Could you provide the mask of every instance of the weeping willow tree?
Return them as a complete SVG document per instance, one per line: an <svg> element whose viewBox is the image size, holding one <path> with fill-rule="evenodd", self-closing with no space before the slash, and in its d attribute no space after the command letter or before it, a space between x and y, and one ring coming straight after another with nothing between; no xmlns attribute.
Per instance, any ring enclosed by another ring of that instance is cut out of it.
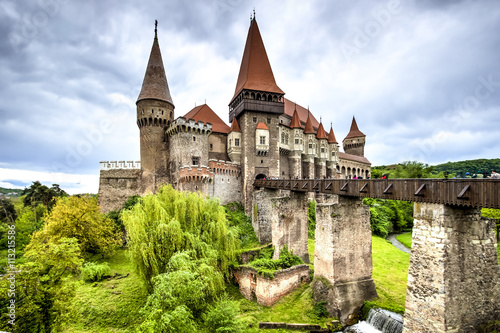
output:
<svg viewBox="0 0 500 333"><path fill-rule="evenodd" d="M229 266L234 260L239 244L237 229L228 227L225 212L216 200L202 198L200 194L175 191L169 184L159 190L157 194L145 196L131 209L123 211L121 216L126 228L132 258L137 270L151 292L153 288L152 278L166 272L170 259L178 251L191 251L195 259L209 258L211 265L218 268L224 276L229 277Z"/></svg>

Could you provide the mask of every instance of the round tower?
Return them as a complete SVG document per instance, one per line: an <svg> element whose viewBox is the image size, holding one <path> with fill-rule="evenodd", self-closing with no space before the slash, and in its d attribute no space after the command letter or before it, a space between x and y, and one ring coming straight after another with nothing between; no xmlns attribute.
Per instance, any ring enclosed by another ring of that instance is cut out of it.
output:
<svg viewBox="0 0 500 333"><path fill-rule="evenodd" d="M159 46L157 35L157 20L155 23L155 35L141 90L136 103L137 109L137 123L140 130L140 148L143 192L154 191L162 184L169 182L167 170L168 154L168 144L165 132L166 128L174 118L174 105L170 93Z"/></svg>

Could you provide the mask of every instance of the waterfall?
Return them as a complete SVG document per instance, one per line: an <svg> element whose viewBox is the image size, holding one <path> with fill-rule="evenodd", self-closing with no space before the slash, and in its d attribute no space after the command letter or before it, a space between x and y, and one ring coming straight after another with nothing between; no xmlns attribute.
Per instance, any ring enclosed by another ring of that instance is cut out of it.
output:
<svg viewBox="0 0 500 333"><path fill-rule="evenodd" d="M345 333L401 333L403 329L403 319L401 315L386 310L380 309L370 309L367 319L355 325L349 327L344 330Z"/></svg>

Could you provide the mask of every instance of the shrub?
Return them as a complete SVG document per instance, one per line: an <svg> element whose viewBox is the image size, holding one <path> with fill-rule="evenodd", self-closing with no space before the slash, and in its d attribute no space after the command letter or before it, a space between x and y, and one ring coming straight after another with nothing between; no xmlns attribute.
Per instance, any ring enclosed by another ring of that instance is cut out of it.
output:
<svg viewBox="0 0 500 333"><path fill-rule="evenodd" d="M104 276L109 275L110 269L109 264L107 263L98 264L96 263L90 262L85 264L84 264L81 270L81 277L84 281L89 282L100 281L102 280Z"/></svg>

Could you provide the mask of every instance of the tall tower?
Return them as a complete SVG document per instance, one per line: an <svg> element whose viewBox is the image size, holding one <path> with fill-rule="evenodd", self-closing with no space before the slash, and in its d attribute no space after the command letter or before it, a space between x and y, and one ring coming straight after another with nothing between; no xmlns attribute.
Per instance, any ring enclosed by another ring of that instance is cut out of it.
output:
<svg viewBox="0 0 500 333"><path fill-rule="evenodd" d="M343 148L345 153L360 156L364 156L365 136L358 128L358 127L355 119L353 115L352 125L351 123L350 131L343 141Z"/></svg>
<svg viewBox="0 0 500 333"><path fill-rule="evenodd" d="M256 177L279 177L280 167L279 162L280 158L279 147L279 116L284 113L284 92L277 86L255 16L251 20L234 96L229 104L229 119L231 123L236 118L241 130L241 138L242 142L241 157L243 200L244 205L248 213L251 207L252 199L253 183Z"/></svg>
<svg viewBox="0 0 500 333"><path fill-rule="evenodd" d="M174 105L170 93L161 55L160 49L157 36L157 21L155 21L155 35L141 90L136 103L137 109L137 123L140 130L140 146L143 192L154 191L162 184L169 182L167 170L168 156L168 144L165 132L166 128L174 118Z"/></svg>

